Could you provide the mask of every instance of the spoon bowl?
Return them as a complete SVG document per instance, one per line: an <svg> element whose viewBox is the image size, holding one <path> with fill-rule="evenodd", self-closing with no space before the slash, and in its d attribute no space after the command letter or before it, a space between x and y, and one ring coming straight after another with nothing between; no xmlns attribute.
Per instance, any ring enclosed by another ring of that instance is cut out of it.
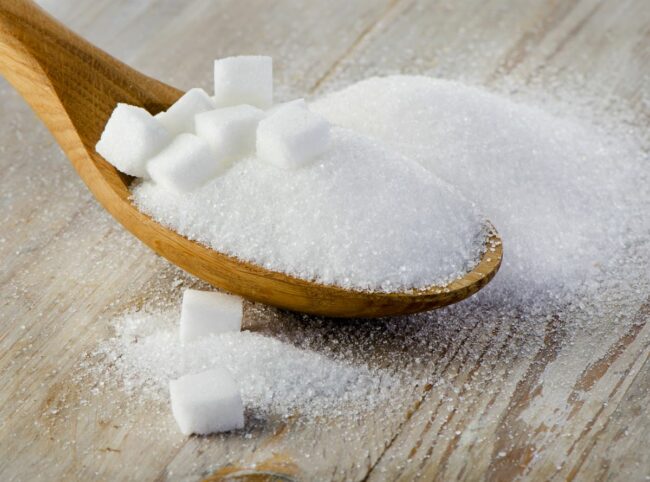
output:
<svg viewBox="0 0 650 482"><path fill-rule="evenodd" d="M112 111L119 102L140 106L154 114L166 109L182 95L181 91L136 71L95 47L68 29L37 6L26 0L8 0L0 3L0 72L20 93L50 130L84 182L104 208L129 231L156 252L178 266L217 287L252 300L287 309L314 314L338 317L374 317L405 314L433 309L457 302L475 293L489 282L497 272L502 258L502 244L495 230L488 238L485 253L471 272L447 285L400 292L374 292L345 289L302 279L278 272L220 253L188 239L165 227L141 212L131 203L129 186L133 179L121 173L96 153L95 146Z"/></svg>

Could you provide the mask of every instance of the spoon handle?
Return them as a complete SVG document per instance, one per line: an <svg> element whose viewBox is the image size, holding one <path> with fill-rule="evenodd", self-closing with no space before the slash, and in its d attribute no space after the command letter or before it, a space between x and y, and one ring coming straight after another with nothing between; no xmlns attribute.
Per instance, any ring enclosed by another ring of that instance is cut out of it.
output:
<svg viewBox="0 0 650 482"><path fill-rule="evenodd" d="M86 148L93 150L105 124L117 102L124 102L144 107L153 114L167 107L180 95L179 91L136 71L97 48L70 30L29 0L1 0L0 5L0 72L20 93L57 139L66 152L66 139L73 129Z"/></svg>

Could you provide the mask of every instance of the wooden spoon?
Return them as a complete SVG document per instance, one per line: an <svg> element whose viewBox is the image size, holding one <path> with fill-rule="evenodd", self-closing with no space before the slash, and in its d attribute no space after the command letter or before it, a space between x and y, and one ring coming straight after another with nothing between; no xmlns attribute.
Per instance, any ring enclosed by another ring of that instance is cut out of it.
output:
<svg viewBox="0 0 650 482"><path fill-rule="evenodd" d="M392 293L354 291L300 279L219 253L169 230L136 209L129 199L130 177L120 173L95 152L95 146L107 120L118 102L140 106L155 114L167 108L182 95L181 91L135 71L82 39L31 2L24 0L3 0L0 4L0 72L22 95L53 134L80 176L97 199L123 226L156 252L180 267L217 287L253 300L288 309L315 314L339 317L374 317L410 313L428 310L457 302L473 294L488 283L498 270L502 257L502 245L497 233L488 238L489 247L476 267L463 277L443 287L432 286L426 289Z"/></svg>

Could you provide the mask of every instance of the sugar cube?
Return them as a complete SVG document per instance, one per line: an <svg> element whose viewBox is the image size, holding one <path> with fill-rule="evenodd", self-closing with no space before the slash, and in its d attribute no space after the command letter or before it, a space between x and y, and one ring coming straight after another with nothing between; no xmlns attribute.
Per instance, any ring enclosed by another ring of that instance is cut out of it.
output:
<svg viewBox="0 0 650 482"><path fill-rule="evenodd" d="M228 164L237 159L244 157L254 151L256 130L258 122L264 115L263 111L249 105L239 105L200 113L195 116L195 130L197 135L201 137L209 143L215 155Z"/></svg>
<svg viewBox="0 0 650 482"><path fill-rule="evenodd" d="M218 367L200 373L186 375L176 380L171 380L169 384L172 412L182 433L187 435L192 434L206 434L244 428L244 411L239 387L229 370L224 367Z"/></svg>
<svg viewBox="0 0 650 482"><path fill-rule="evenodd" d="M273 93L272 60L269 56L236 56L215 60L214 66L214 99L218 107L223 107L241 104L248 104L262 108L269 108L272 104Z"/></svg>
<svg viewBox="0 0 650 482"><path fill-rule="evenodd" d="M313 160L324 152L328 147L330 135L330 124L320 116L310 111L304 103L296 102L290 102L273 112L258 124L256 145L258 158L267 162L286 169L295 169Z"/></svg>
<svg viewBox="0 0 650 482"><path fill-rule="evenodd" d="M202 291L189 289L184 292L181 312L180 327L180 334L181 342L185 343L208 335L230 331L240 331L243 314L243 303L240 297L218 292Z"/></svg>
<svg viewBox="0 0 650 482"><path fill-rule="evenodd" d="M276 104L271 107L265 111L267 117L273 114L279 110L287 106L294 104L308 108L306 103L303 98L299 98L293 100Z"/></svg>
<svg viewBox="0 0 650 482"><path fill-rule="evenodd" d="M183 132L194 133L194 116L199 113L211 110L216 107L214 102L210 96L202 89L198 88L193 88L187 92L181 97L165 112L160 113L156 117L168 130L173 135L177 135Z"/></svg>
<svg viewBox="0 0 650 482"><path fill-rule="evenodd" d="M118 103L108 121L96 146L96 151L109 162L119 170L132 176L141 177L148 177L146 166L147 161L165 147L171 140L171 134L150 114L145 109L128 104Z"/></svg>
<svg viewBox="0 0 650 482"><path fill-rule="evenodd" d="M174 138L172 143L151 159L147 165L148 173L154 181L166 189L180 193L188 192L201 186L218 174L222 167L211 151L207 142L193 134L183 133Z"/></svg>

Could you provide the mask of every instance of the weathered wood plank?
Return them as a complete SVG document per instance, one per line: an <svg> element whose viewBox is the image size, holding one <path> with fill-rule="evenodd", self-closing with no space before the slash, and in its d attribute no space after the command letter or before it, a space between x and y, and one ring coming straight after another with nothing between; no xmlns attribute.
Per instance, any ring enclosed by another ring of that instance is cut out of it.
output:
<svg viewBox="0 0 650 482"><path fill-rule="evenodd" d="M647 448L648 433L650 433L650 361L646 360L645 364L640 368L637 376L630 385L624 397L607 420L590 439L590 444L581 454L580 463L575 465L570 474L577 480L591 478L595 480L632 480L650 477L650 452Z"/></svg>
<svg viewBox="0 0 650 482"><path fill-rule="evenodd" d="M167 406L97 390L76 368L83 355L111 334L105 320L128 307L156 297L178 299L175 279L195 283L133 240L96 205L47 133L16 95L0 80L0 114L4 127L0 132L0 294L0 470L3 480L26 480L45 475L51 479L149 479L190 480L255 467L306 479L495 479L641 479L650 473L650 461L643 446L648 428L648 361L650 333L647 304L639 308L636 318L619 326L603 319L603 329L593 333L558 318L533 326L520 326L516 320L469 319L460 324L446 324L444 313L428 315L397 329L397 320L338 325L247 305L247 327L291 339L307 332L344 343L352 337L369 351L358 358L376 366L400 362L410 373L426 375L433 384L407 391L402 402L355 419L344 415L320 421L276 420L255 421L246 432L188 439L178 434ZM317 7L302 2L104 1L78 3L47 0L42 4L72 28L134 67L183 88L198 85L210 88L211 58L244 52L274 55L281 98L316 94L375 73L420 72L501 86L509 76L540 84L552 78L578 83L580 73L637 106L638 122L648 122L648 106L637 101L648 94L650 14L643 0L624 2L571 1L567 2L432 2L404 1L322 2ZM404 351L402 340L421 330L421 344Z"/></svg>

